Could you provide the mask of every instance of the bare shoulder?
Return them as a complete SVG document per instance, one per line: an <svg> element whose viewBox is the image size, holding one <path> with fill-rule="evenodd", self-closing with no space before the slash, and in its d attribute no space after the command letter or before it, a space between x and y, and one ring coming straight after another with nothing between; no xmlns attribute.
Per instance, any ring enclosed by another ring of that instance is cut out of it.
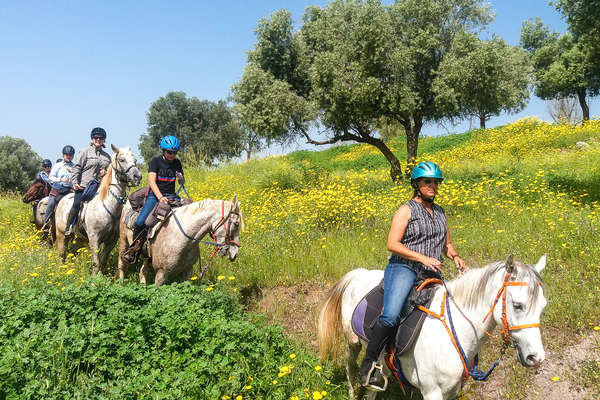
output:
<svg viewBox="0 0 600 400"><path fill-rule="evenodd" d="M399 207L395 214L395 218L404 218L409 219L411 215L411 211L409 206L405 203Z"/></svg>

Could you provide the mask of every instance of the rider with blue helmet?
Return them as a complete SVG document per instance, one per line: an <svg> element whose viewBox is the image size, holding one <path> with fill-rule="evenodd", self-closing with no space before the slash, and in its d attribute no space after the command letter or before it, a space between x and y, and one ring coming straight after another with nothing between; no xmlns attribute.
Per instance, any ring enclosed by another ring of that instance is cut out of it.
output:
<svg viewBox="0 0 600 400"><path fill-rule="evenodd" d="M182 165L176 155L180 148L180 142L176 137L169 135L162 138L160 144L162 155L153 158L149 163L148 172L149 191L145 202L135 223L134 230L134 238L137 239L145 228L145 220L158 202L168 202L169 200L178 198L175 188L175 183L178 178L183 185L184 179ZM140 240L136 240L141 247ZM132 247L136 246L135 242Z"/></svg>
<svg viewBox="0 0 600 400"><path fill-rule="evenodd" d="M427 270L440 271L442 266L442 252L453 261L461 273L466 269L464 261L460 258L451 241L445 212L443 208L434 203L439 184L443 181L443 174L438 165L432 162L421 162L411 172L411 185L414 190L412 198L398 209L393 218L387 241L387 248L392 254L388 257L389 261L384 273L384 289L383 310L373 328L371 338L366 349L365 356L360 367L360 383L370 390L381 390L384 380L381 374L381 367L377 362L382 349L400 321L400 314L407 297L417 278L427 276Z"/></svg>

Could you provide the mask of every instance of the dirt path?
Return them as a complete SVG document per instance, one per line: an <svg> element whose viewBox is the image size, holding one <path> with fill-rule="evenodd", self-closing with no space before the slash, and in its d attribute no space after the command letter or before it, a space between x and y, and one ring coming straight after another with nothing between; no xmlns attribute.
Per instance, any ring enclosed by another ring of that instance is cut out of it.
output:
<svg viewBox="0 0 600 400"><path fill-rule="evenodd" d="M579 335L573 338L569 346L546 346L546 359L540 368L533 370L524 369L508 354L491 376L488 382L468 384L465 388L465 399L519 399L554 400L564 399L585 400L600 399L600 390L596 381L596 386L586 387L590 383L584 370L595 364L596 375L600 367L600 332L589 330L587 335ZM261 290L250 306L251 311L259 312L267 315L271 321L283 325L285 333L305 344L309 348L316 351L317 347L315 331L315 321L319 306L330 286L313 284L298 285ZM546 332L547 335L554 336L553 332ZM515 382L515 373L520 377ZM523 389L523 382L528 382Z"/></svg>

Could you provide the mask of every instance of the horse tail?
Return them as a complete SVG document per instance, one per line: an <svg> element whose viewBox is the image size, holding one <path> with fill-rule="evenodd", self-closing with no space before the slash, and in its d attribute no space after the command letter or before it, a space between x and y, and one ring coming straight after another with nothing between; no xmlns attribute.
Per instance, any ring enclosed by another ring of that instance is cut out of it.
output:
<svg viewBox="0 0 600 400"><path fill-rule="evenodd" d="M344 292L355 276L355 271L350 271L341 278L333 288L329 291L328 295L321 308L317 324L317 336L319 348L319 354L322 359L333 358L337 358L339 347L340 349L340 335L342 328L342 315L341 311L342 299Z"/></svg>

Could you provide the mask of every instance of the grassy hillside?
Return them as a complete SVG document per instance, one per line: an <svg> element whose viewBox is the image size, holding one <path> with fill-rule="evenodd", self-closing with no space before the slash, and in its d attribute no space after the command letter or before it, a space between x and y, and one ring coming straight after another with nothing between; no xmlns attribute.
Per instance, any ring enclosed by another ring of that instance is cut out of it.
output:
<svg viewBox="0 0 600 400"><path fill-rule="evenodd" d="M558 350L568 345L576 333L600 334L593 329L600 323L600 313L597 306L600 289L599 259L600 177L600 122L592 121L584 127L552 125L534 120L522 120L504 127L436 138L422 138L419 145L420 159L440 163L446 177L436 201L446 209L454 244L469 266L477 267L513 254L517 259L534 264L544 252L548 255L548 265L543 275L549 301L542 323L547 347ZM349 145L318 152L303 151L205 171L185 169L191 198L232 198L236 193L241 201L246 228L242 234L239 258L233 263L217 258L200 286L196 274L192 287L206 295L208 289L227 281L229 295L236 297L256 286L266 288L303 282L332 283L349 270L358 267L383 268L387 262L386 239L392 214L411 194L408 182L395 186L390 180L386 161L374 148L364 145ZM59 299L61 294L89 285L90 257L86 250L70 255L66 263L59 262L52 250L40 242L29 222L29 208L13 196L0 197L0 286L4 297L12 290L22 296L24 291L50 292ZM260 374L261 397L287 398L326 391L328 397L344 398L343 379L339 376L325 375L313 369L315 361L305 354L307 368L298 374L308 383L291 385L277 392L268 372ZM576 373L584 384L600 392L600 365L592 363ZM515 368L503 393L508 396L532 379L534 373ZM405 142L400 139L389 144L400 159L405 159ZM72 385L98 382L70 375L64 379ZM123 291L145 290L135 285L137 278L133 273ZM449 278L456 272L447 261L444 273ZM223 396L246 395L241 392L220 391ZM290 344L286 351L306 351ZM202 248L203 257L207 257L212 249ZM329 390L323 389L327 378L331 379ZM576 144L580 140L588 144L580 149ZM178 296L176 289L168 291L170 296Z"/></svg>

